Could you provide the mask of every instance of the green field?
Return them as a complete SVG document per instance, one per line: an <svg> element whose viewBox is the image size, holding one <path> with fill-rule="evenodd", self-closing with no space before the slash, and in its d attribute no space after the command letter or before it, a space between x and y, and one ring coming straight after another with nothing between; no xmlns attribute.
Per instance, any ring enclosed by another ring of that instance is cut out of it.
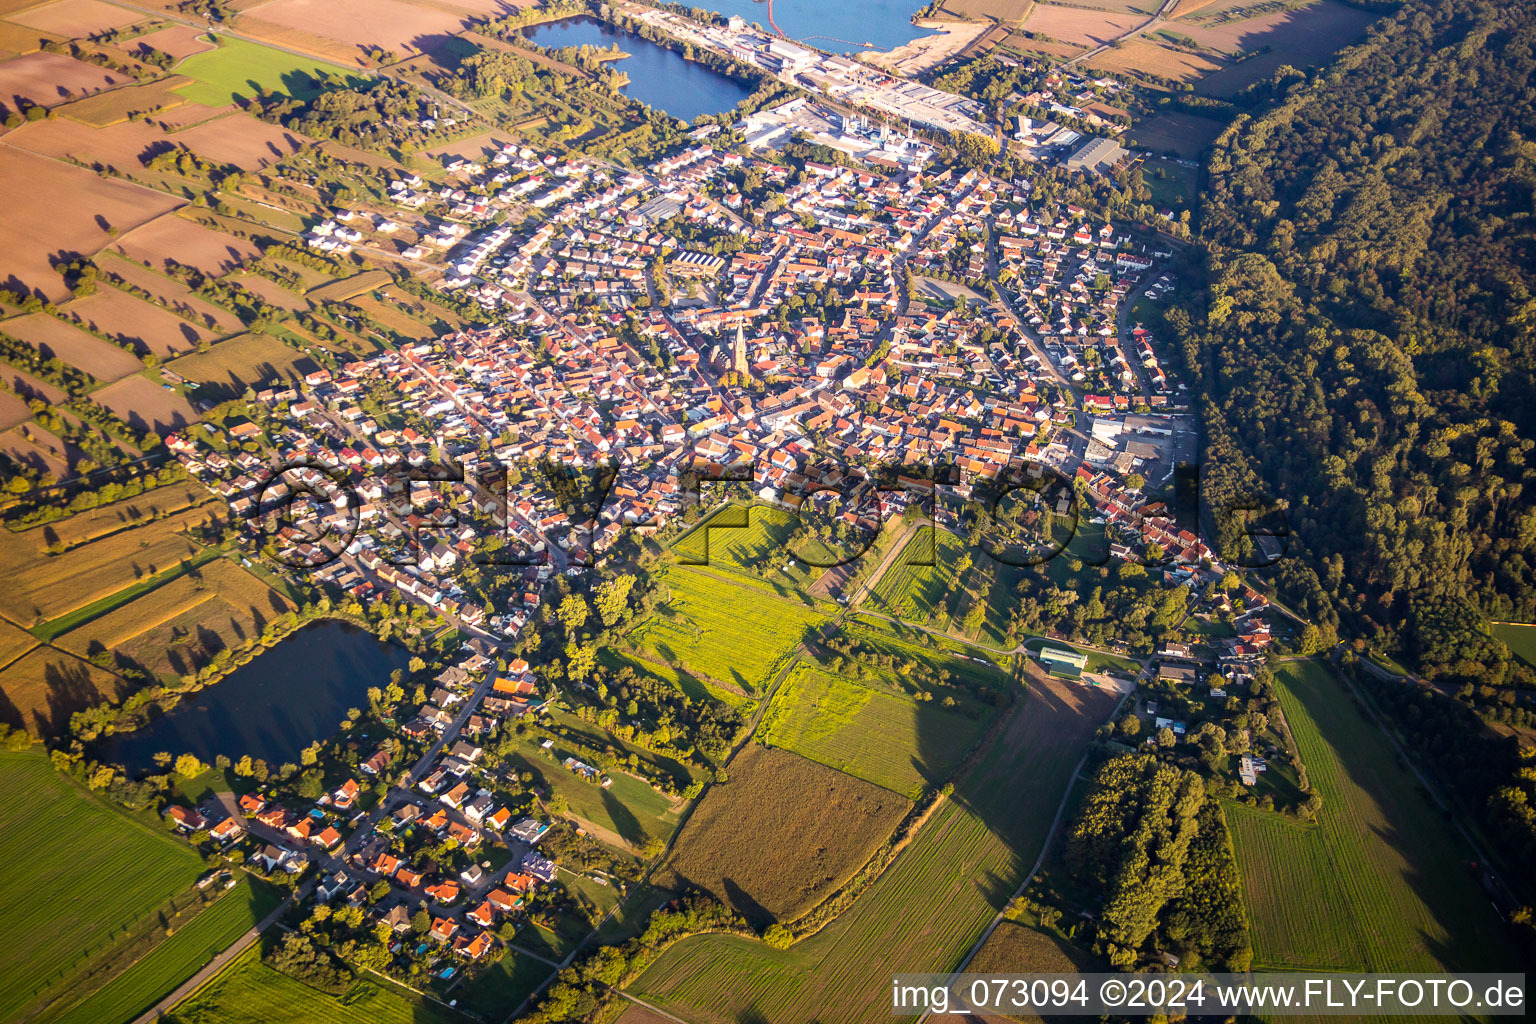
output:
<svg viewBox="0 0 1536 1024"><path fill-rule="evenodd" d="M971 548L966 540L942 528L916 533L876 583L871 594L861 603L865 609L999 646L1007 645L1008 624L1017 605L1014 596L1031 571L1000 562L980 550ZM984 611L978 623L967 625L967 614L979 604ZM961 572L961 564L968 555L971 564ZM934 565L921 564L931 559Z"/></svg>
<svg viewBox="0 0 1536 1024"><path fill-rule="evenodd" d="M1251 915L1256 967L1340 969L1387 972L1502 969L1509 956L1503 930L1470 863L1472 853L1418 789L1413 775L1401 766L1386 736L1362 715L1340 681L1320 662L1282 663L1274 674L1282 706L1311 781L1324 802L1316 825L1306 825L1240 806L1228 807L1228 819Z"/></svg>
<svg viewBox="0 0 1536 1024"><path fill-rule="evenodd" d="M592 824L615 833L626 842L639 845L651 837L666 838L676 826L678 813L670 798L634 776L615 771L609 775L613 782L607 789L566 769L561 762L569 755L583 760L583 752L556 740L552 751L545 753L534 736L519 742L514 762L518 771L528 770L534 773L536 780L551 796L564 796L572 813ZM557 755L552 761L548 753Z"/></svg>
<svg viewBox="0 0 1536 1024"><path fill-rule="evenodd" d="M776 951L759 942L732 936L695 936L673 945L631 986L636 994L696 1024L737 1024L742 1021L770 1021L779 1024L885 1019L889 1014L888 990L872 981L894 970L941 971L951 969L982 933L1034 861L1077 763L1092 733L1116 705L1115 697L1097 689L1051 684L1025 699L977 762L958 782L953 798L943 801L904 852L852 906L821 931L786 950Z"/></svg>
<svg viewBox="0 0 1536 1024"><path fill-rule="evenodd" d="M790 550L788 538L795 523L795 513L774 507L755 505L749 507L731 506L716 512L673 544L672 552L694 564L701 563L717 571L725 571L799 587L807 586L821 575L822 569L797 560ZM828 564L855 552L833 552L820 543L813 541L796 549L820 565Z"/></svg>
<svg viewBox="0 0 1536 1024"><path fill-rule="evenodd" d="M5 908L0 958L0 1019L9 1019L44 995L55 995L69 985L80 968L176 892L186 889L203 871L202 862L189 847L100 802L57 773L38 747L24 752L0 752L0 784L7 796L0 803L0 864L6 865L0 887L0 905Z"/></svg>
<svg viewBox="0 0 1536 1024"><path fill-rule="evenodd" d="M189 56L176 68L177 72L197 80L176 91L189 100L215 107L226 105L238 99L252 99L258 85L263 91L284 93L306 101L318 93L320 79L345 80L353 75L348 69L321 61L296 56L277 49L238 39L223 37L217 49Z"/></svg>
<svg viewBox="0 0 1536 1024"><path fill-rule="evenodd" d="M971 700L966 709L975 716L942 707L937 701L921 702L886 688L878 689L826 671L810 663L801 663L780 687L757 733L766 744L778 746L915 800L925 789L940 786L975 743L987 721L986 710Z"/></svg>
<svg viewBox="0 0 1536 1024"><path fill-rule="evenodd" d="M530 956L507 951L497 961L477 976L453 989L450 998L456 1001L458 1007L492 1021L502 1020L554 971L551 966Z"/></svg>
<svg viewBox="0 0 1536 1024"><path fill-rule="evenodd" d="M259 946L254 946L176 1008L166 1020L179 1024L263 1024L299 1020L307 1024L463 1024L463 1017L433 1003L416 1000L403 990L367 979L359 979L341 998L325 994L260 963Z"/></svg>
<svg viewBox="0 0 1536 1024"><path fill-rule="evenodd" d="M1508 646L1513 654L1530 666L1536 667L1536 626L1528 625L1506 625L1492 626L1493 634Z"/></svg>
<svg viewBox="0 0 1536 1024"><path fill-rule="evenodd" d="M132 1020L226 949L278 905L276 890L264 883L254 883L245 875L239 884L115 978L57 1016L47 1015L34 1019L49 1024L122 1024Z"/></svg>
<svg viewBox="0 0 1536 1024"><path fill-rule="evenodd" d="M629 634L630 641L672 665L680 665L747 693L758 693L789 660L811 629L825 619L820 606L785 589L737 578L720 577L704 569L672 567L661 576L662 598L653 616Z"/></svg>

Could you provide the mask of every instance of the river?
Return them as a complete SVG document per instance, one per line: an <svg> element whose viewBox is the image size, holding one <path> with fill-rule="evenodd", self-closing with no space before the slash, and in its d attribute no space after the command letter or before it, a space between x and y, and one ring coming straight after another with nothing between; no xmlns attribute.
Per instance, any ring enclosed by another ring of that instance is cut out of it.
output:
<svg viewBox="0 0 1536 1024"><path fill-rule="evenodd" d="M158 769L153 760L155 752L193 753L209 764L221 753L236 761L245 753L264 760L274 769L286 762L298 763L300 751L314 741L334 735L350 707L367 707L366 690L387 685L393 669L406 667L411 654L398 644L382 642L369 631L332 619L308 624L218 682L183 698L176 706L138 730L112 737L103 746L100 759L120 763L135 777Z"/></svg>
<svg viewBox="0 0 1536 1024"><path fill-rule="evenodd" d="M627 95L688 123L700 115L711 115L730 110L753 92L753 85L719 73L699 63L687 60L679 53L590 17L580 16L523 28L522 33L529 40L551 49L585 45L600 47L618 46L630 55L611 66L627 74L630 81L621 91Z"/></svg>

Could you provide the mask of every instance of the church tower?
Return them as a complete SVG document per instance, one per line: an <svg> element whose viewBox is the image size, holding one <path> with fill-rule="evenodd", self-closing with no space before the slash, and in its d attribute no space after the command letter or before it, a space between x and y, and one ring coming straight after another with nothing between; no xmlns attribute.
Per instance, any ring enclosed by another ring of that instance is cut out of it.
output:
<svg viewBox="0 0 1536 1024"><path fill-rule="evenodd" d="M745 375L750 375L747 351L747 345L743 325L738 324L737 332L732 346L730 358L730 370Z"/></svg>

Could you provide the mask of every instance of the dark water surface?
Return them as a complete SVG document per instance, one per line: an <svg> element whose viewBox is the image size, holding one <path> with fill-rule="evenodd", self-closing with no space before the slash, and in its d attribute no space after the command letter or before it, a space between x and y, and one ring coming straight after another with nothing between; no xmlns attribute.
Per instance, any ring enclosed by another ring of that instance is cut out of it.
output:
<svg viewBox="0 0 1536 1024"><path fill-rule="evenodd" d="M132 776L155 771L155 752L193 753L209 764L221 753L235 760L246 754L266 760L273 769L286 762L298 763L300 751L314 741L333 735L351 707L367 708L366 690L387 685L392 670L406 667L411 654L398 644L382 642L370 632L333 619L308 624L212 686L187 696L170 711L137 730L110 738L103 746L101 759L123 764Z"/></svg>
<svg viewBox="0 0 1536 1024"><path fill-rule="evenodd" d="M597 47L617 46L631 55L612 64L613 68L627 73L631 82L621 90L626 95L689 123L700 114L717 114L731 109L754 91L750 85L683 58L681 54L592 18L580 16L523 28L522 34L533 42L552 49L585 45Z"/></svg>

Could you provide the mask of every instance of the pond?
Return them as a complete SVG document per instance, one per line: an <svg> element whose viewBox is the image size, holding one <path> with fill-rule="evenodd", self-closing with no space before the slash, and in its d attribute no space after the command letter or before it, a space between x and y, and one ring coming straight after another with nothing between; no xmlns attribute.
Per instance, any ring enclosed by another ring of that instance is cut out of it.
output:
<svg viewBox="0 0 1536 1024"><path fill-rule="evenodd" d="M580 16L523 28L524 37L542 46L554 49L572 46L619 47L630 55L612 65L626 73L631 81L621 91L626 95L688 123L700 115L711 115L730 110L753 92L753 86L686 59L679 53L593 18Z"/></svg>
<svg viewBox="0 0 1536 1024"><path fill-rule="evenodd" d="M889 50L918 38L934 34L932 30L919 28L910 21L923 4L916 0L774 0L772 7L773 21L789 37L831 52L859 52L867 49L861 44L870 43L878 50ZM692 0L698 6L727 16L737 15L770 31L768 4L754 0Z"/></svg>
<svg viewBox="0 0 1536 1024"><path fill-rule="evenodd" d="M246 754L265 760L272 768L299 760L300 751L314 741L333 735L351 707L367 707L366 690L387 685L392 670L406 667L411 654L398 644L384 642L365 630L334 619L308 624L220 681L183 698L174 708L135 731L110 738L103 746L100 759L122 763L132 776L156 770L155 752L193 753L209 764L221 753L235 760Z"/></svg>

